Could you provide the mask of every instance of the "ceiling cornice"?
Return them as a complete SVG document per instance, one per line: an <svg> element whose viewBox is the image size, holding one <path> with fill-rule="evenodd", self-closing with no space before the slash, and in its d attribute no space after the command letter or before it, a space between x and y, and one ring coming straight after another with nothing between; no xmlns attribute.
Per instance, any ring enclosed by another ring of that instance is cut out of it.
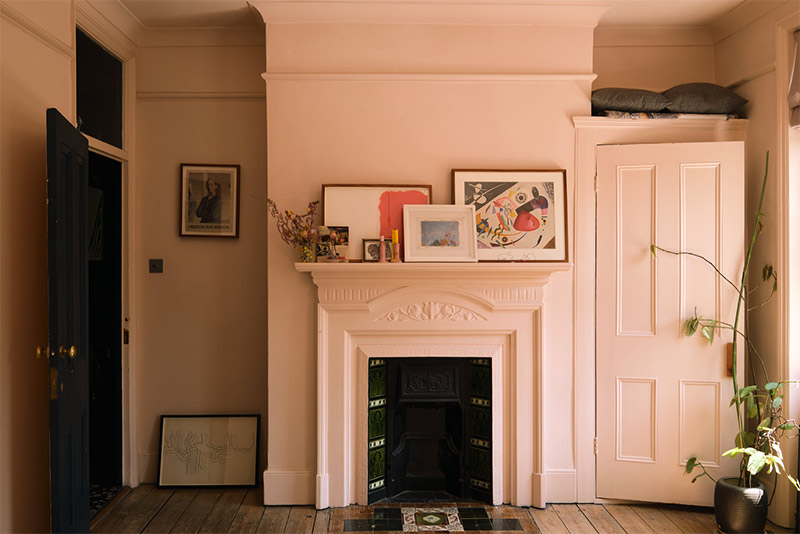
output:
<svg viewBox="0 0 800 534"><path fill-rule="evenodd" d="M250 4L259 12L266 24L285 23L368 23L520 25L548 26L553 25L594 27L605 12L613 6L612 2L594 1L567 3L531 1L526 0L499 2L460 0L406 1L378 0L251 0Z"/></svg>

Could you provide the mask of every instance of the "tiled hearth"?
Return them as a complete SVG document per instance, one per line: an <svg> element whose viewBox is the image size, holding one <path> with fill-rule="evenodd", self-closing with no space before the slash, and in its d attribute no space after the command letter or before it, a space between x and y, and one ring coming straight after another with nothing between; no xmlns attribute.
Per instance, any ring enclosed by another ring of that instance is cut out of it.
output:
<svg viewBox="0 0 800 534"><path fill-rule="evenodd" d="M492 503L543 506L545 502L542 433L545 400L542 394L545 312L544 288L553 272L570 269L569 264L361 264L295 264L299 271L310 272L318 289L317 394L317 452L316 507L320 508L367 504L368 478L367 422L368 412L368 372L370 359L439 357L482 358L491 361L492 421ZM265 486L271 481L265 471Z"/></svg>

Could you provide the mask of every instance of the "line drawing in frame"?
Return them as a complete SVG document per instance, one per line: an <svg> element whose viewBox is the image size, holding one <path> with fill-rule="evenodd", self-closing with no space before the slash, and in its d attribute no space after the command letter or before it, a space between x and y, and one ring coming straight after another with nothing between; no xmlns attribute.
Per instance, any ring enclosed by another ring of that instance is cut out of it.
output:
<svg viewBox="0 0 800 534"><path fill-rule="evenodd" d="M256 486L258 481L257 466L260 423L260 415L161 415L161 436L159 454L159 472L158 485L168 487L203 486Z"/></svg>

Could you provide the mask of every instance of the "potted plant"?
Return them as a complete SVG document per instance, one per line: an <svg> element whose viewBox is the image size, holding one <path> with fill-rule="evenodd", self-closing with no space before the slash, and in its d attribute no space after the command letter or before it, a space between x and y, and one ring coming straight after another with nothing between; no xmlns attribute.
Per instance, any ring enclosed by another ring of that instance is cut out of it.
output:
<svg viewBox="0 0 800 534"><path fill-rule="evenodd" d="M689 336L699 333L713 344L716 330L730 330L733 336L731 369L732 373L733 397L729 405L736 410L738 429L733 448L724 452L723 456L741 456L738 476L726 477L715 480L695 456L687 461L685 472L691 474L696 467L702 470L691 482L706 476L715 482L714 505L716 520L721 530L726 533L744 533L763 532L769 503L764 486L759 480L764 471L784 475L800 491L799 481L786 471L780 446L780 440L786 432L796 431L798 427L794 420L786 420L782 415L783 401L782 388L792 381L770 381L763 360L751 341L746 330L747 314L750 310L764 305L777 291L777 274L770 264L762 269L762 282L771 283L771 291L764 301L754 306L749 305L749 297L754 291L746 285L754 246L763 226L760 219L767 178L769 152L752 234L738 285L728 278L707 258L690 252L666 250L653 244L650 251L654 255L659 251L669 254L690 256L705 262L737 293L736 313L732 322L708 319L696 313L686 321L685 330ZM753 375L753 384L741 387L737 369L737 360L741 349L751 356L754 370L759 363L762 385L755 385L758 380ZM740 318L745 320L745 328L740 328Z"/></svg>

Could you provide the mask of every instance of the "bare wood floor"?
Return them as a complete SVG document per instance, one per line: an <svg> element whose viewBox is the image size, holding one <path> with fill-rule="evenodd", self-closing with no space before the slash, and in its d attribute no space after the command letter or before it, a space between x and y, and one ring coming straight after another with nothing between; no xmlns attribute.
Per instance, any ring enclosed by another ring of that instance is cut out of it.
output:
<svg viewBox="0 0 800 534"><path fill-rule="evenodd" d="M158 488L153 485L144 485L124 491L92 520L91 533L199 533L336 534L343 533L346 519L372 518L373 510L382 506L336 508L317 511L311 506L262 506L262 488L221 490L173 489ZM490 518L517 519L522 530L496 530L471 532L512 532L567 534L636 534L715 533L716 527L713 512L706 508L661 505L591 504L553 504L543 510L507 506L485 507ZM769 523L766 532L779 533L792 532ZM433 506L419 503L418 507ZM448 504L436 503L437 508Z"/></svg>

